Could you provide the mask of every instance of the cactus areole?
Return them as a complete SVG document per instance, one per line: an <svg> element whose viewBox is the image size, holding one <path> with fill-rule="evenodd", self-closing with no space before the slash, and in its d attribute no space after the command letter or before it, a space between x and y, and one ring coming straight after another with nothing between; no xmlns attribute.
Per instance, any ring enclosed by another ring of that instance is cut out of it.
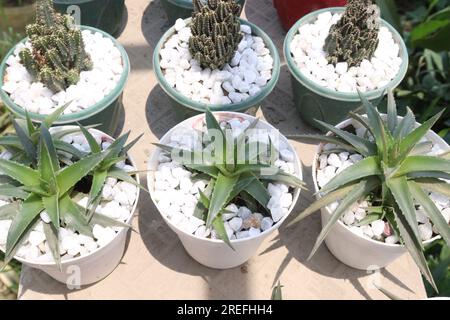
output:
<svg viewBox="0 0 450 320"><path fill-rule="evenodd" d="M340 20L330 28L329 34L325 42L324 50L327 54L327 60L331 63L335 65L340 62L347 62L350 67L359 66L364 59L370 60L373 56L379 41L378 36L380 25L380 8L371 0L349 0L346 10Z"/></svg>
<svg viewBox="0 0 450 320"><path fill-rule="evenodd" d="M92 60L85 50L81 32L78 28L75 27L73 18L69 15L61 15L55 11L51 0L38 0L36 12L36 22L26 27L26 32L31 44L31 48L25 48L20 53L21 62L32 76L53 91L58 92L66 89L70 86L76 84L79 80L80 72L87 71L92 69Z"/></svg>
<svg viewBox="0 0 450 320"><path fill-rule="evenodd" d="M239 19L240 5L233 0L209 0L205 3L201 0L193 0L194 10L191 28L192 35L189 42L189 49L191 54L200 64L202 68L209 68L213 70L222 68L226 63L230 62L234 55L243 36L240 30L240 23Z"/></svg>

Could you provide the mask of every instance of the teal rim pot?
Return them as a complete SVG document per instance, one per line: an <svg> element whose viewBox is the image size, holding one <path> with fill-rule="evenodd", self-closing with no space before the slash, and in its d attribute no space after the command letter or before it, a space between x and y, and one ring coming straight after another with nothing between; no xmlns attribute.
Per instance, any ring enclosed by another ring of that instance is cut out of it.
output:
<svg viewBox="0 0 450 320"><path fill-rule="evenodd" d="M337 13L345 11L345 7L337 7L333 8L328 8L315 11L305 16L296 23L290 30L285 38L284 47L284 56L292 78L292 84L294 99L294 103L304 121L313 126L318 126L314 119L320 120L333 125L340 123L347 118L349 112L359 108L360 104L360 99L357 93L346 93L340 92L321 86L308 78L301 72L293 58L290 49L293 38L298 32L299 27L315 21L318 15L325 12ZM402 61L400 69L395 78L390 81L385 87L365 93L369 100L375 101L389 89L393 89L399 85L405 76L407 71L409 59L407 49L403 40L399 33L386 21L382 20L381 25L388 28L393 35L394 41L399 44Z"/></svg>
<svg viewBox="0 0 450 320"><path fill-rule="evenodd" d="M156 47L153 56L153 66L156 77L161 87L170 97L172 107L177 114L178 120L183 120L200 113L204 113L208 107L212 111L224 111L239 112L254 111L261 103L274 89L278 81L280 74L280 58L276 47L268 35L261 29L255 25L247 21L241 19L241 24L250 26L252 30L253 35L261 37L269 50L274 62L272 73L272 77L266 85L258 94L239 103L235 103L224 105L215 105L207 104L191 100L170 85L166 80L160 66L160 51L168 39L176 32L174 27L170 28L162 37ZM189 25L192 18L185 19L186 24Z"/></svg>
<svg viewBox="0 0 450 320"><path fill-rule="evenodd" d="M182 18L180 19L185 19L191 17L193 10L193 4L192 0L161 0L161 3L164 10L165 11L170 24L173 25L177 19ZM237 0L236 2L241 5L241 12L245 4L245 0Z"/></svg>
<svg viewBox="0 0 450 320"><path fill-rule="evenodd" d="M121 29L125 8L125 0L53 0L54 5L57 10L63 14L67 13L71 14L74 13L75 15L79 13L81 19L78 24L94 27L104 31L114 36L118 34ZM77 11L76 7L71 6L79 6L79 12Z"/></svg>
<svg viewBox="0 0 450 320"><path fill-rule="evenodd" d="M93 32L99 32L104 36L110 38L121 53L124 70L122 75L116 87L98 103L78 112L74 113L61 115L55 125L75 125L79 122L84 125L100 125L96 128L112 136L115 132L123 109L122 100L123 91L130 72L130 64L128 56L125 50L119 42L107 33L92 27L81 26L81 30L89 30ZM15 46L5 57L0 67L0 98L8 109L17 116L21 117L25 117L25 108L16 104L11 100L8 93L1 89L4 82L4 78L7 66L6 61L14 52ZM47 115L30 112L28 112L33 122L42 122ZM24 38L21 43L26 42Z"/></svg>

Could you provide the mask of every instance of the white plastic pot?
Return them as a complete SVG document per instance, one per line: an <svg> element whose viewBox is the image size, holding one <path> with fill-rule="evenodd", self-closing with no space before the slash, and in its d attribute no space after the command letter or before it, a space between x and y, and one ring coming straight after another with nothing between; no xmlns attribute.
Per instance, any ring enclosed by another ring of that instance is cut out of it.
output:
<svg viewBox="0 0 450 320"><path fill-rule="evenodd" d="M119 264L125 251L126 239L129 229L123 227L116 235L111 242L104 246L100 247L95 251L85 256L80 257L68 260L61 260L61 271L54 262L42 263L33 262L16 256L15 259L26 265L43 271L58 281L68 285L77 286L88 285L100 281L109 275ZM139 191L132 211L126 223L130 225L139 199ZM73 128L77 128L72 126L63 126L49 129L53 133L62 129ZM113 139L112 137L98 130L90 129L91 132L103 135ZM128 158L135 168L136 164L129 154ZM137 182L140 183L138 174L137 177Z"/></svg>
<svg viewBox="0 0 450 320"><path fill-rule="evenodd" d="M408 251L403 245L395 244L389 244L371 239L357 234L339 220L331 230L325 240L327 247L338 260L351 267L363 270L373 270L383 268L387 266ZM317 183L317 171L319 160L319 156L322 152L324 144L323 143L318 146L316 155L312 167L314 186L317 195L320 190ZM444 150L450 150L449 145L439 136L431 130L426 136L429 140L438 145ZM329 207L321 208L321 216L322 226L326 225L330 218L332 213ZM341 129L352 124L352 120L348 119L335 126ZM423 243L426 245L441 237L438 236ZM420 126L417 122L415 126Z"/></svg>
<svg viewBox="0 0 450 320"><path fill-rule="evenodd" d="M221 240L217 240L197 237L182 230L176 226L158 209L163 219L168 225L178 236L189 255L201 264L211 268L220 269L227 269L236 267L241 265L253 257L264 240L280 227L292 211L299 198L300 189L296 189L294 195L293 202L287 214L277 223L270 229L254 237L231 241L234 251L226 244ZM147 179L150 195L157 208L159 206L154 199L154 173L158 166L158 158L162 150L156 149L151 156L148 163L149 170ZM165 135L161 139L160 144L169 144L172 133L179 127L188 127L200 129L204 119L204 114L187 119L173 128ZM235 118L239 118L245 120L253 121L255 117L245 114L230 112L215 112L214 114L219 121L223 121ZM301 164L295 151L284 136L280 135L280 142L286 144L295 155L295 161L294 165L297 176L302 180L302 171ZM276 130L273 126L265 122L260 121L257 128L263 129Z"/></svg>

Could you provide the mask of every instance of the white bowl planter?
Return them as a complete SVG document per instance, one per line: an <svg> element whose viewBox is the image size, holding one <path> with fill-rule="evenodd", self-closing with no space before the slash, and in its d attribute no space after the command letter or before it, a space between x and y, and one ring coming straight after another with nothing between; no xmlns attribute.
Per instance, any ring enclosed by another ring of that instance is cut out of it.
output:
<svg viewBox="0 0 450 320"><path fill-rule="evenodd" d="M398 244L398 240L393 236L385 238L382 235L378 241L373 233L383 234L384 225L377 225L380 221L379 219L374 226L367 225L367 230L359 227L351 226L353 217L348 218L345 214L342 219L335 224L325 239L325 242L328 248L336 258L345 264L354 268L364 270L371 270L385 267L408 251L402 245ZM315 192L318 194L320 190L319 186L327 183L336 173L332 173L326 177L318 177L318 169L327 165L323 163L319 163L326 161L330 164L337 159L327 159L320 156L327 144L322 143L318 146L312 169ZM449 145L440 137L435 133L431 131L426 136L427 140L432 142L435 148L432 152L439 150L443 152L450 150ZM321 209L321 215L322 225L326 225L329 220L334 209L332 205ZM421 229L422 238L426 237L428 240L424 241L424 245L431 243L441 236L430 237L430 235L426 235L428 227ZM338 124L336 127L342 129L354 124L353 120L349 119ZM353 160L358 161L358 155L352 156ZM362 219L354 216L355 222ZM352 161L349 159L341 162ZM325 180L319 182L320 178ZM450 206L450 199L447 204ZM420 126L417 122L416 126Z"/></svg>
<svg viewBox="0 0 450 320"><path fill-rule="evenodd" d="M239 266L254 256L261 243L277 229L288 217L297 202L301 189L290 189L288 206L283 208L283 214L278 216L271 210L272 218L264 218L269 223L265 226L261 225L261 230L253 230L253 228L244 228L241 233L238 228L230 233L230 240L235 250L233 250L220 239L208 238L208 233L205 234L205 229L200 222L197 228L188 231L171 218L166 207L160 200L155 186L156 182L155 176L161 161L164 156L163 151L157 149L150 157L148 165L149 170L147 180L151 197L162 217L172 230L177 234L186 250L197 262L209 267L219 269L226 269ZM202 129L205 115L199 115L186 120L173 128L161 139L160 144L170 145L172 135L181 129L189 130ZM289 166L292 174L301 179L302 175L301 164L294 150L285 137L280 134L280 142L286 149L291 159L291 163L280 161L281 166ZM219 122L235 120L252 122L255 118L246 114L230 112L216 112L215 115ZM266 130L277 130L269 124L261 121L256 128ZM172 195L171 199L175 199L176 195ZM238 208L245 211L245 207ZM282 158L284 152L280 152ZM240 212L236 215L241 217Z"/></svg>
<svg viewBox="0 0 450 320"><path fill-rule="evenodd" d="M61 271L57 266L45 242L45 236L39 225L47 220L46 214L41 213L41 221L30 233L22 246L17 252L14 258L28 266L44 271L57 281L75 286L92 284L106 277L117 267L124 253L128 228L118 227L103 227L99 225L94 225L93 232L94 238L79 234L61 227L60 232ZM139 198L139 188L109 177L102 194L102 203L97 211L108 217L127 224L131 223ZM64 141L71 143L77 148L84 151L90 149L81 133L76 133L65 137ZM11 220L0 220L0 247L3 252ZM112 137L96 129L90 129L91 134L105 144L115 141ZM137 167L133 159L128 154L128 160L131 164L120 163L124 170L134 171ZM51 128L51 134L64 129L75 129L71 125ZM88 202L86 197L77 202L81 205ZM135 175L138 183L139 183L139 176ZM2 200L2 206L8 203Z"/></svg>

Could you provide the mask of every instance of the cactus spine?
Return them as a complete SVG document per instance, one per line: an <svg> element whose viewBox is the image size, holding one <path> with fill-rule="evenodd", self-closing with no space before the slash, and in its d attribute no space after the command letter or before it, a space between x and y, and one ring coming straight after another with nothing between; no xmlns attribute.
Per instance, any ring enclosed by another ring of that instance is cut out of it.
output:
<svg viewBox="0 0 450 320"><path fill-rule="evenodd" d="M35 79L41 82L54 92L58 92L66 89L71 85L76 84L79 80L80 72L92 69L92 62L90 56L86 53L80 29L74 28L74 22L72 17L68 15L62 15L56 12L53 7L52 0L37 0L36 19L35 23L27 26L26 31L31 43L32 49L25 48L19 54L21 62Z"/></svg>

